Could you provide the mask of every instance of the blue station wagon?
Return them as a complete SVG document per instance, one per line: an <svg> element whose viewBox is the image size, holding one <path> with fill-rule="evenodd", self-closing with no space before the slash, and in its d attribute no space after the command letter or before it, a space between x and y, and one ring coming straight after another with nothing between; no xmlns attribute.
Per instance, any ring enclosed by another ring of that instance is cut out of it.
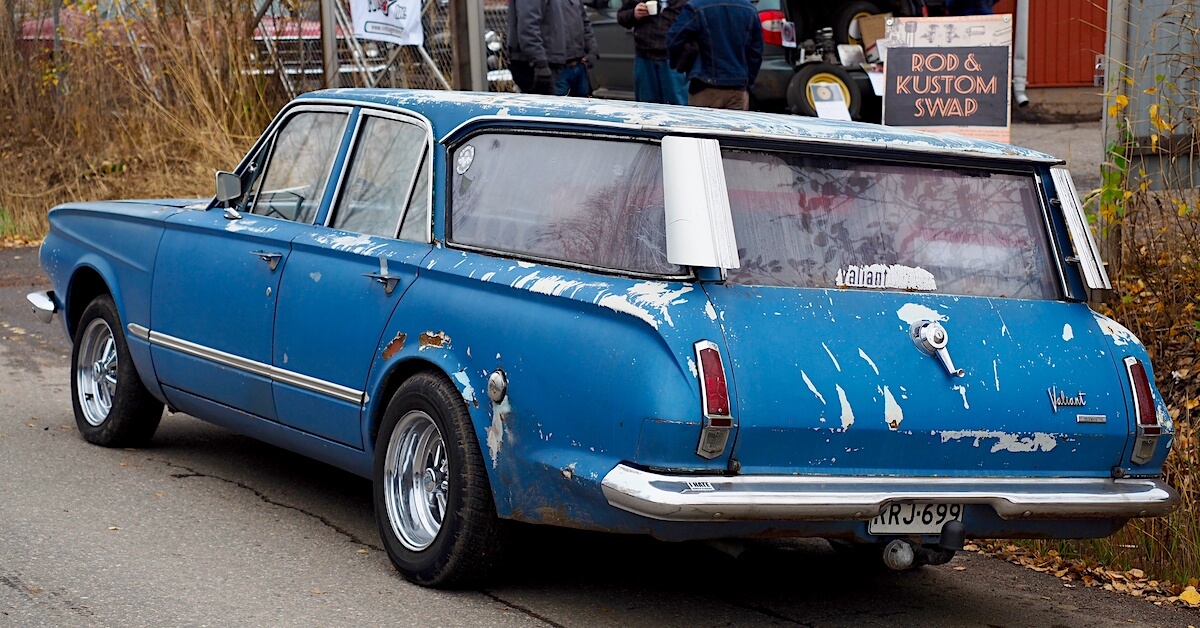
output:
<svg viewBox="0 0 1200 628"><path fill-rule="evenodd" d="M1069 175L1052 156L963 138L790 116L534 96L385 90L335 90L306 94L285 107L233 173L218 173L215 198L76 203L53 208L40 259L54 289L28 297L43 321L59 315L72 342L71 395L81 436L100 446L136 446L150 441L166 406L372 479L377 525L389 556L403 575L426 586L465 586L492 573L503 550L509 520L683 540L813 536L880 556L894 570L947 562L968 538L1079 538L1108 536L1132 518L1167 514L1179 499L1159 476L1174 431L1142 344L1124 327L1088 308L1089 294L1111 288Z"/></svg>

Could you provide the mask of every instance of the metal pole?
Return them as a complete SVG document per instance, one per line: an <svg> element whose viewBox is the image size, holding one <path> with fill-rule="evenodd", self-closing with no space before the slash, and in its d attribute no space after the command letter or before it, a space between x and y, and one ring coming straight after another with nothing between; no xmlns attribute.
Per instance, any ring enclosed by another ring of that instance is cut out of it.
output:
<svg viewBox="0 0 1200 628"><path fill-rule="evenodd" d="M450 18L453 46L453 68L454 88L460 90L487 91L486 73L485 45L483 40L484 22L482 0L452 0L450 4Z"/></svg>
<svg viewBox="0 0 1200 628"><path fill-rule="evenodd" d="M334 0L320 0L321 43L323 75L323 85L327 88L334 88L339 86L339 63L337 55L337 44L335 15L333 5Z"/></svg>
<svg viewBox="0 0 1200 628"><path fill-rule="evenodd" d="M1117 119L1107 115L1107 107L1115 103L1117 96L1129 92L1123 77L1132 76L1132 66L1130 62L1131 8L1129 0L1109 0L1108 11L1108 27L1106 47L1105 92L1102 138L1105 161L1109 161L1108 151L1111 146L1120 151L1125 141L1116 125ZM1097 213L1097 223L1100 228L1100 236L1098 244L1102 258L1108 262L1108 273L1114 280L1120 276L1122 259L1122 232L1120 220L1110 223L1102 212Z"/></svg>

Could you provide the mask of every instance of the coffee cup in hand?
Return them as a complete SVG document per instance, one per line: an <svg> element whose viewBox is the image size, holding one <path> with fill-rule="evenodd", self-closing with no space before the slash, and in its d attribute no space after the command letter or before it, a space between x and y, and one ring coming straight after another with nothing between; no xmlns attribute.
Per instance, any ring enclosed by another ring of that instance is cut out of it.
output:
<svg viewBox="0 0 1200 628"><path fill-rule="evenodd" d="M658 14L658 4L659 4L657 0L647 0L645 3L648 14L652 16Z"/></svg>

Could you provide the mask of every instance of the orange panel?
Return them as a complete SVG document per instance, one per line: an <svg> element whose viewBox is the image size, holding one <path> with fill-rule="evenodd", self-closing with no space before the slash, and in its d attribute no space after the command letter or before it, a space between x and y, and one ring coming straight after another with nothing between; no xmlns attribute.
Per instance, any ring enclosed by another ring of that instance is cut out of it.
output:
<svg viewBox="0 0 1200 628"><path fill-rule="evenodd" d="M1030 0L1030 28L1027 65L1029 87L1071 86L1092 86L1095 72L1095 56L1103 53L1105 48L1107 17L1106 0ZM1001 0L995 6L995 13L1016 13L1016 0Z"/></svg>

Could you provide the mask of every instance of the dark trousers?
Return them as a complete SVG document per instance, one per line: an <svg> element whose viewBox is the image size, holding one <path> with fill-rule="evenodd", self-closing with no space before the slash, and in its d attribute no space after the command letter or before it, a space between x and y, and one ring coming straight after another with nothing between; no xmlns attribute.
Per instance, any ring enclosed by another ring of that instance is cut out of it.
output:
<svg viewBox="0 0 1200 628"><path fill-rule="evenodd" d="M546 85L537 85L535 79L534 68L528 61L513 60L509 63L513 81L523 93L555 95L559 65L555 64L550 64L551 80Z"/></svg>
<svg viewBox="0 0 1200 628"><path fill-rule="evenodd" d="M586 97L591 95L590 80L585 63L578 61L562 68L556 77L557 95L568 96Z"/></svg>

